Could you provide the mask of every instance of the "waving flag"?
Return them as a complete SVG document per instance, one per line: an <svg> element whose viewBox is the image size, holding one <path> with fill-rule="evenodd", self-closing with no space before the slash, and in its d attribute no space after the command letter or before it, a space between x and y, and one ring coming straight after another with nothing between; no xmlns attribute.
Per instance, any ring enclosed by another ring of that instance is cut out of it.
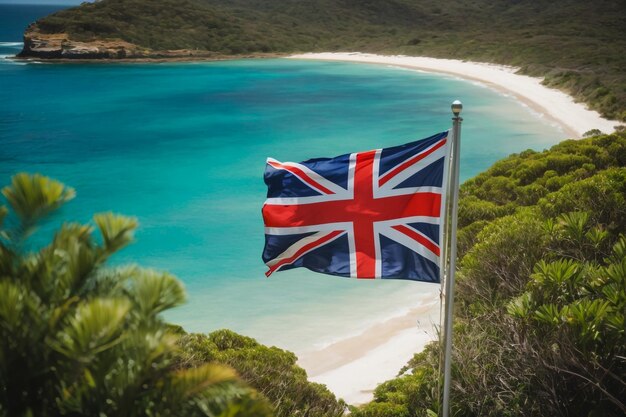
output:
<svg viewBox="0 0 626 417"><path fill-rule="evenodd" d="M268 196L263 208L265 227L265 244L263 259L269 268L266 274L298 267L304 267L316 272L356 278L392 278L439 282L441 232L448 148L448 131L428 138L400 146L343 155L333 158L312 159L301 163L281 162L268 158L264 179L268 187Z"/></svg>

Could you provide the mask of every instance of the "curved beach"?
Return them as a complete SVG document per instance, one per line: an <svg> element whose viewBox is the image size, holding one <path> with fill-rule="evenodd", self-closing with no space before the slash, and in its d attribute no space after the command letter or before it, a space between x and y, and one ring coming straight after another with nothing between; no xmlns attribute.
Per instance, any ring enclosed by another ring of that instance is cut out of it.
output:
<svg viewBox="0 0 626 417"><path fill-rule="evenodd" d="M350 404L357 405L371 401L375 387L385 381L393 378L415 353L422 351L429 342L436 340L440 317L440 286L435 284L415 283L421 287L416 289L416 293L420 295L407 313L388 318L373 325L360 334L337 341L318 350L299 354L299 365L306 369L310 380L324 384L335 394Z"/></svg>
<svg viewBox="0 0 626 417"><path fill-rule="evenodd" d="M620 122L603 118L598 112L588 109L584 103L578 103L570 96L561 91L549 88L541 84L542 79L518 74L519 68L507 66L450 59L443 59L424 57L416 57L397 55L392 56L357 53L308 53L289 56L293 59L303 59L352 62L390 65L423 71L448 74L482 83L499 91L513 96L533 109L559 124L570 137L579 138L586 132L593 129L598 129L605 133L612 133Z"/></svg>
<svg viewBox="0 0 626 417"><path fill-rule="evenodd" d="M436 340L440 314L439 291L437 286L425 287L418 305L413 305L408 313L387 320L371 327L359 335L347 338L318 350L299 354L299 364L306 369L311 380L325 384L337 395L351 404L360 404L370 401L377 385L396 376L399 371L415 353L421 351L428 342ZM502 93L510 95L559 125L569 137L580 138L589 130L596 129L606 133L613 132L620 122L603 118L598 112L590 110L582 103L578 103L569 95L541 84L542 79L517 74L518 68L506 66L449 59L440 59L424 57L388 56L359 53L308 53L290 56L291 59L338 61L387 65L429 72L446 74L481 83Z"/></svg>

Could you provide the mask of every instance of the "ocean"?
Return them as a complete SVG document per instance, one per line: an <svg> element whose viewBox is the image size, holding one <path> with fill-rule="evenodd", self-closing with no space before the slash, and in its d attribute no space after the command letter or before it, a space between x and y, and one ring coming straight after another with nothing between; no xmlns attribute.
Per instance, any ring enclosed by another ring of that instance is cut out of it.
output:
<svg viewBox="0 0 626 417"><path fill-rule="evenodd" d="M190 331L204 332L227 327L267 343L299 352L310 350L361 331L369 325L407 310L424 292L438 288L432 284L398 281L362 281L319 275L303 270L286 271L265 279L261 253L264 241L261 208L266 195L262 176L266 157L294 161L394 145L425 137L450 128L450 103L457 98L464 102L461 179L471 178L508 154L529 149L542 150L565 138L564 131L516 100L484 86L452 77L384 66L278 59L188 63L112 64L84 63L60 64L16 61L9 58L21 50L21 35L28 22L62 7L46 6L0 5L0 186L5 186L16 171L38 172L60 180L76 189L78 197L45 223L29 243L32 250L42 245L62 220L89 222L94 212L112 211L138 217L140 224L134 244L112 259L113 264L133 263L174 273L186 284L189 303L168 313L166 318Z"/></svg>

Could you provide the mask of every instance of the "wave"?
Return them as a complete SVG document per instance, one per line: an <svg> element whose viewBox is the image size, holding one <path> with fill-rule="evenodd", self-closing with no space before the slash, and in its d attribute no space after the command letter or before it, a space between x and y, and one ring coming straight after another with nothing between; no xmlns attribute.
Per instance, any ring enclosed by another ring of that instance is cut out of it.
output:
<svg viewBox="0 0 626 417"><path fill-rule="evenodd" d="M12 58L16 57L15 56L14 54L0 54L0 63L3 65L27 65L27 62L21 62Z"/></svg>
<svg viewBox="0 0 626 417"><path fill-rule="evenodd" d="M0 47L23 47L23 42L0 42Z"/></svg>
<svg viewBox="0 0 626 417"><path fill-rule="evenodd" d="M345 330L339 335L330 336L320 339L313 343L313 352L325 350L336 344L352 339L355 340L364 337L366 334L381 328L382 325L391 326L398 326L398 321L410 315L413 319L417 319L417 328L422 328L430 330L431 326L428 321L430 317L432 307L437 299L437 292L425 291L417 303L411 299L410 304L405 304L382 315L368 320L360 319L356 322L351 321L350 325L353 330ZM396 331L415 330L414 326L405 328L401 324ZM329 318L329 326L333 323L337 326L337 317ZM405 298L403 293L401 297L394 302L405 303Z"/></svg>

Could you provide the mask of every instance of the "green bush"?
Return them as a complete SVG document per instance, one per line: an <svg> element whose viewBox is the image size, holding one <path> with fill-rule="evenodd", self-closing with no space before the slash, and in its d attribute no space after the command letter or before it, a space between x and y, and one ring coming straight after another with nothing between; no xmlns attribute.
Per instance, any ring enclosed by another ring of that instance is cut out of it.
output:
<svg viewBox="0 0 626 417"><path fill-rule="evenodd" d="M209 363L218 363L227 365L235 369L248 384L256 389L271 401L275 407L276 416L288 416L305 415L311 417L322 417L343 416L347 406L341 401L337 401L335 397L325 386L307 381L306 372L296 364L297 357L293 353L274 347L268 347L260 344L251 338L239 335L229 330L218 330L207 335L195 334L184 335L179 342L180 349L177 361L179 367L183 369L203 366Z"/></svg>
<svg viewBox="0 0 626 417"><path fill-rule="evenodd" d="M545 152L526 152L507 158L462 186L459 224L460 263L458 271L451 392L452 416L622 416L626 411L626 340L624 314L626 310L626 172L623 155L626 139L623 132L577 141L566 141ZM439 344L432 345L410 362L403 375L378 387L373 402L356 409L355 416L374 416L405 410L410 417L426 416L427 410L438 411ZM584 179L570 180L582 171Z"/></svg>
<svg viewBox="0 0 626 417"><path fill-rule="evenodd" d="M18 174L2 192L12 211L0 205L0 416L167 416L174 415L197 416L271 416L268 404L252 390L243 384L232 369L223 365L209 364L181 369L175 367L177 336L163 320L161 313L184 302L185 293L181 283L170 274L133 266L106 268L106 260L130 243L137 225L135 219L107 213L94 215L92 224L63 223L49 244L32 254L23 250L26 240L44 218L74 197L74 191L58 182L39 175Z"/></svg>

